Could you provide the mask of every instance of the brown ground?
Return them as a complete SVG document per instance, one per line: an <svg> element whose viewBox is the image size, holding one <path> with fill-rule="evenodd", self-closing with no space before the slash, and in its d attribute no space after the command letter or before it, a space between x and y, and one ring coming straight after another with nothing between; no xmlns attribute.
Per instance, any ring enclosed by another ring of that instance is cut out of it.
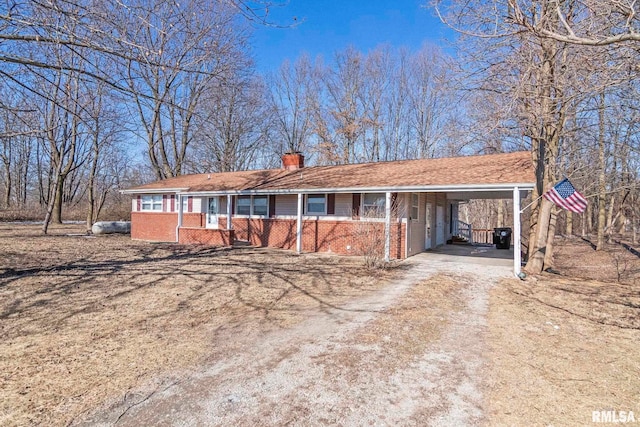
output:
<svg viewBox="0 0 640 427"><path fill-rule="evenodd" d="M546 274L523 282L513 281L503 282L490 292L490 309L488 318L491 374L488 378L488 415L492 426L508 425L565 426L592 425L592 411L634 411L636 420L640 422L640 350L640 258L617 245L608 245L605 251L597 252L585 240L575 238L558 241L555 270L560 274Z"/></svg>
<svg viewBox="0 0 640 427"><path fill-rule="evenodd" d="M213 353L211 347L221 337L233 336L236 329L265 332L272 329L289 327L305 318L307 310L323 310L348 299L368 294L385 282L386 274L372 276L355 258L310 255L298 256L290 252L247 248L233 251L131 241L128 236L82 237L82 226L67 225L54 228L48 236L41 236L36 226L0 224L0 425L66 424L110 398L123 398L127 392L171 370L171 376L205 362Z"/></svg>
<svg viewBox="0 0 640 427"><path fill-rule="evenodd" d="M0 425L65 425L69 423L172 424L263 425L281 425L302 420L321 425L545 425L588 425L595 410L640 411L640 351L639 259L615 245L597 254L579 238L560 242L556 251L558 275L548 274L522 282L508 278L496 285L497 267L444 260L413 265L409 259L400 269L371 276L358 259L245 248L232 251L135 242L124 236L80 237L82 226L56 227L52 236L41 237L35 226L0 225Z"/></svg>

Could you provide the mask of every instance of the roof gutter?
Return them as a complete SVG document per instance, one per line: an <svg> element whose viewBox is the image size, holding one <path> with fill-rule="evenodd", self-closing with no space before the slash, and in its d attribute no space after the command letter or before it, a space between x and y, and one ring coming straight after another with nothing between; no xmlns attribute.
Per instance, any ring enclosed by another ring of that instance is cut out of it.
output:
<svg viewBox="0 0 640 427"><path fill-rule="evenodd" d="M178 193L187 192L190 188L164 188L162 189L132 189L118 190L122 194L155 194L174 193Z"/></svg>
<svg viewBox="0 0 640 427"><path fill-rule="evenodd" d="M336 187L304 189L285 189L257 190L238 190L196 191L189 191L186 189L177 192L180 194L187 194L191 196L239 195L293 194L337 193L363 193L386 192L399 192L403 193L414 192L454 192L459 191L470 192L503 191L511 191L515 188L522 190L532 190L536 187L534 183L515 183L511 184L456 185L418 186L386 187ZM174 192L170 189L166 189L160 192Z"/></svg>

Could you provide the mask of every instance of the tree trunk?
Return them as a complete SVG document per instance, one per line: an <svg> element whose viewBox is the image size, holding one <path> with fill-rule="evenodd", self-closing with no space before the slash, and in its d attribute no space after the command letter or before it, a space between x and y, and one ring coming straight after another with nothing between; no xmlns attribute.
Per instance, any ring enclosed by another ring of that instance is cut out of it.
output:
<svg viewBox="0 0 640 427"><path fill-rule="evenodd" d="M539 213L537 217L537 224L536 228L537 232L533 234L534 241L530 243L529 250L529 258L524 270L531 274L538 274L543 270L545 261L545 254L547 251L549 228L551 217L552 203L543 198L540 201Z"/></svg>
<svg viewBox="0 0 640 427"><path fill-rule="evenodd" d="M615 219L613 214L615 202L615 194L612 194L609 203L609 208L607 214L605 226L605 230L606 240L608 243L612 243L612 237L614 230L614 223Z"/></svg>
<svg viewBox="0 0 640 427"><path fill-rule="evenodd" d="M604 121L605 109L605 96L603 91L600 96L600 102L598 111L599 119L598 155L599 165L598 207L597 241L596 250L599 251L604 248L605 240L606 203L606 180L605 137L605 125Z"/></svg>
<svg viewBox="0 0 640 427"><path fill-rule="evenodd" d="M565 234L568 236L573 236L573 212L569 211L566 211L566 225Z"/></svg>
<svg viewBox="0 0 640 427"><path fill-rule="evenodd" d="M11 204L11 197L12 181L9 167L6 168L5 185L5 192L4 203L7 208L9 208Z"/></svg>
<svg viewBox="0 0 640 427"><path fill-rule="evenodd" d="M552 204L548 232L547 236L546 249L544 255L544 269L552 268L554 267L553 248L553 241L555 237L556 232L557 216L557 208Z"/></svg>
<svg viewBox="0 0 640 427"><path fill-rule="evenodd" d="M62 211L64 182L64 178L61 174L56 181L55 195L53 202L53 209L51 219L54 223L58 224L62 224Z"/></svg>

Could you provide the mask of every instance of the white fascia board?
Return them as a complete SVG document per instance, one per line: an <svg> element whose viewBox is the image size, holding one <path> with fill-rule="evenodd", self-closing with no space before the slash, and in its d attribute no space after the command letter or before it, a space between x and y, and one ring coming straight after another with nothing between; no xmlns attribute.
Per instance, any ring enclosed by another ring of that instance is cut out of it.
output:
<svg viewBox="0 0 640 427"><path fill-rule="evenodd" d="M177 194L186 192L189 188L166 188L162 189L142 189L120 190L120 194L160 194L173 193Z"/></svg>
<svg viewBox="0 0 640 427"><path fill-rule="evenodd" d="M294 194L338 193L366 193L389 192L398 192L402 193L413 192L469 192L512 191L516 187L522 190L531 190L535 188L535 183L514 183L512 184L450 185L426 186L379 187L333 188L297 189L257 190L206 191L191 192L187 191L181 192L182 195L197 196L241 195L261 195Z"/></svg>

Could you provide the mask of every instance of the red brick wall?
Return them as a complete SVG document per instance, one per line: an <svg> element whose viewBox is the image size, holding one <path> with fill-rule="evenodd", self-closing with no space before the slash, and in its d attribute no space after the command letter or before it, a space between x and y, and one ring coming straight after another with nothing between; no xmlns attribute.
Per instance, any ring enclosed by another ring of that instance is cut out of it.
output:
<svg viewBox="0 0 640 427"><path fill-rule="evenodd" d="M191 228L205 227L206 215L203 213L183 213L183 217L182 224L183 227L193 227Z"/></svg>
<svg viewBox="0 0 640 427"><path fill-rule="evenodd" d="M384 236L384 222L367 223L365 227L358 221L304 220L303 225L303 252L329 252L348 255L359 255L361 246L368 244L367 235L371 233L380 233ZM236 239L248 241L253 245L290 249L296 249L296 220L234 218L233 223ZM397 224L392 224L391 257L398 259L404 258L405 236L406 231L405 224Z"/></svg>
<svg viewBox="0 0 640 427"><path fill-rule="evenodd" d="M192 243L229 246L234 238L247 241L253 245L294 250L296 246L296 219L263 219L233 218L233 234L226 230L226 216L219 217L219 230L204 229L205 215L197 213L184 213L183 218L183 226L180 230L180 243L188 244ZM369 223L365 225L358 221L305 220L303 224L303 252L328 252L349 255L360 255L362 246L369 244L367 235L374 233L384 234L384 222ZM132 212L132 221L131 238L141 240L174 242L178 213L160 213ZM405 243L406 229L405 224L392 223L391 258L400 259L405 258Z"/></svg>
<svg viewBox="0 0 640 427"><path fill-rule="evenodd" d="M179 244L200 244L214 246L232 246L234 239L234 231L232 230L197 228L189 228L181 227L179 234Z"/></svg>
<svg viewBox="0 0 640 427"><path fill-rule="evenodd" d="M175 242L176 238L176 229L178 217L177 213L143 212L132 212L131 217L131 235L132 239L145 240L163 242Z"/></svg>

